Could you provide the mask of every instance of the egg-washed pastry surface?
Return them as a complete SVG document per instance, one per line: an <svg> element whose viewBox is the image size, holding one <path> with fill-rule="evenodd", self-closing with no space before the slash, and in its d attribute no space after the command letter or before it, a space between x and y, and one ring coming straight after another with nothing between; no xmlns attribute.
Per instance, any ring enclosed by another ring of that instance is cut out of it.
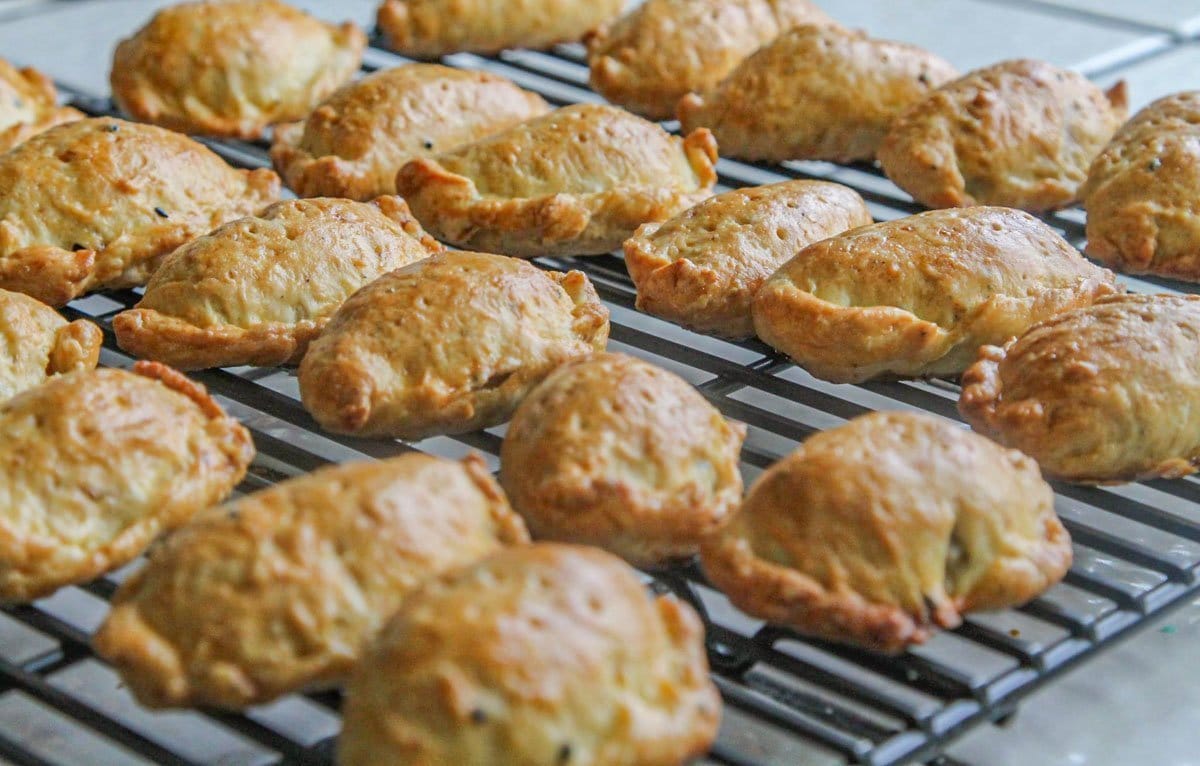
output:
<svg viewBox="0 0 1200 766"><path fill-rule="evenodd" d="M839 184L807 180L792 181L719 193L663 223L644 224L624 245L625 263L637 290L637 308L696 330L738 340L754 336L750 300L764 281L803 247L855 227L872 224L872 217L858 192Z"/></svg>
<svg viewBox="0 0 1200 766"><path fill-rule="evenodd" d="M114 369L80 371L57 377L0 405L0 602L24 602L43 597L66 585L87 582L134 559L160 534L186 523L196 512L225 498L244 475L255 451L248 431L221 410L202 387L161 364L141 362L130 372Z"/></svg>
<svg viewBox="0 0 1200 766"><path fill-rule="evenodd" d="M1116 291L1114 274L1087 261L1047 225L1027 213L1005 208L977 207L934 211L860 228L808 246L771 276L754 297L752 309L758 337L819 377L836 382L857 382L880 377L912 377L959 374L975 360L979 346L1005 342L1041 320Z"/></svg>
<svg viewBox="0 0 1200 766"><path fill-rule="evenodd" d="M392 436L413 440L435 435L467 432L504 422L527 393L561 363L604 349L609 334L608 312L582 272L547 272L520 260L497 255L448 251L385 275L346 300L300 364L299 383L303 406L329 431L367 436Z"/></svg>
<svg viewBox="0 0 1200 766"><path fill-rule="evenodd" d="M463 70L435 64L412 64L373 73L340 89L300 122L275 127L272 161L291 189L301 196L341 196L364 201L385 194L394 194L396 173L408 160L452 149L549 111L549 107L539 95L521 89L503 77L485 72Z"/></svg>
<svg viewBox="0 0 1200 766"><path fill-rule="evenodd" d="M935 208L976 205L999 205L1040 212L1066 207L1075 201L1090 164L1127 116L1127 100L1124 82L1105 93L1081 75L1039 61L1019 60L997 63L946 84L911 107L894 121L877 154L888 177L922 204Z"/></svg>
<svg viewBox="0 0 1200 766"><path fill-rule="evenodd" d="M0 152L6 151L32 136L58 124L83 118L85 114L69 107L60 107L57 102L57 92L50 78L33 68L18 69L5 60L0 58Z"/></svg>
<svg viewBox="0 0 1200 766"><path fill-rule="evenodd" d="M769 469L753 485L739 513L702 548L702 565L710 580L746 613L822 638L891 653L928 640L936 628L956 628L965 613L1023 604L1063 578L1072 560L1071 540L1053 510L1053 493L1030 458L1014 450L1005 449L949 421L922 414L891 412L870 414L814 436Z"/></svg>
<svg viewBox="0 0 1200 766"><path fill-rule="evenodd" d="M23 294L0 289L0 403L59 374L91 369L96 366L103 335L97 326L85 320L67 321L51 308Z"/></svg>
<svg viewBox="0 0 1200 766"><path fill-rule="evenodd" d="M472 567L427 582L409 598L371 646L349 682L337 760L341 766L382 766L386 764L454 764L458 766L524 766L532 764L679 766L706 752L715 738L722 702L709 677L701 623L692 609L672 596L650 597L634 570L617 558L597 549L551 544L506 548Z"/></svg>
<svg viewBox="0 0 1200 766"><path fill-rule="evenodd" d="M522 257L602 254L617 248L643 223L664 220L708 197L716 180L717 147L707 130L696 131L682 139L670 135L660 127L613 106L574 104L447 153L408 162L397 175L396 186L423 225L439 239L458 246Z"/></svg>
<svg viewBox="0 0 1200 766"><path fill-rule="evenodd" d="M280 0L206 0L173 5L158 11L146 25L116 47L110 78L114 99L123 112L141 120L183 132L252 139L260 136L272 123L299 120L359 70L367 36L352 22L336 25L320 21Z"/></svg>

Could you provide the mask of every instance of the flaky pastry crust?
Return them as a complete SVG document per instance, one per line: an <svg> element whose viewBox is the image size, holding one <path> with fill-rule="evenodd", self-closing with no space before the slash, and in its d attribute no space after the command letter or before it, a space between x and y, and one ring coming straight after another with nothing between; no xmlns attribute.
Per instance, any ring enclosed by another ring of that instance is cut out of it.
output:
<svg viewBox="0 0 1200 766"><path fill-rule="evenodd" d="M4 59L0 59L0 152L5 152L28 138L56 125L80 119L86 115L71 107L59 107L57 100L57 92L50 78L33 68L17 69Z"/></svg>
<svg viewBox="0 0 1200 766"><path fill-rule="evenodd" d="M26 295L0 289L0 403L57 375L95 368L104 335L96 325L85 320L67 321L51 308Z"/></svg>

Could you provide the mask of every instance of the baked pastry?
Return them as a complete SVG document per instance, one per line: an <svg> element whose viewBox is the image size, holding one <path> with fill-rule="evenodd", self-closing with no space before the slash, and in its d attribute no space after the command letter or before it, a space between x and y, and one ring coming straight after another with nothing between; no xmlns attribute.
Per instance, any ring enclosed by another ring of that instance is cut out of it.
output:
<svg viewBox="0 0 1200 766"><path fill-rule="evenodd" d="M587 40L591 86L610 101L653 120L672 119L678 100L690 92L707 92L727 76L739 63L785 30L799 24L834 23L809 0L646 0L623 18L590 34Z"/></svg>
<svg viewBox="0 0 1200 766"><path fill-rule="evenodd" d="M1082 483L1114 483L1153 478L1174 478L1193 473L1200 458L1200 410L1190 404L1200 396L1200 296L1124 294L1048 319L1004 347L987 346L980 351L979 361L964 374L959 409L976 430L1035 457L1046 475Z"/></svg>
<svg viewBox="0 0 1200 766"><path fill-rule="evenodd" d="M830 25L806 25L790 29L745 60L715 87L703 94L691 93L680 100L676 112L686 132L703 126L712 130L725 156L748 160L784 161L805 159L844 162L872 160L894 117L937 87L957 77L957 71L943 59L913 45L870 38L864 33Z"/></svg>
<svg viewBox="0 0 1200 766"><path fill-rule="evenodd" d="M1027 213L1005 208L980 207L937 211L863 227L808 246L771 276L756 294L751 308L758 337L818 377L835 382L859 382L874 378L958 375L972 363L980 345L1005 342L1043 319L1116 292L1114 274L1089 262L1045 224Z"/></svg>
<svg viewBox="0 0 1200 766"><path fill-rule="evenodd" d="M367 40L365 34L352 22L335 25L320 21L280 0L207 0L175 4L158 11L146 25L116 47L110 78L113 97L120 109L134 118L184 132L250 139L259 137L270 124L300 119L358 71Z"/></svg>
<svg viewBox="0 0 1200 766"><path fill-rule="evenodd" d="M385 194L394 194L396 173L408 160L455 148L549 111L549 107L539 95L521 89L503 77L486 72L462 70L435 64L412 64L376 72L338 90L303 121L275 127L271 156L273 163L290 187L301 196L341 196L364 201Z"/></svg>
<svg viewBox="0 0 1200 766"><path fill-rule="evenodd" d="M527 532L478 456L457 462L413 452L385 461L333 465L204 512L152 552L147 564L117 590L109 616L93 640L97 652L114 665L140 703L152 707L195 705L234 709L265 703L287 693L340 683L356 662L364 645L418 584L436 574L473 563L506 545L528 542Z"/></svg>
<svg viewBox="0 0 1200 766"><path fill-rule="evenodd" d="M120 347L137 356L160 361L182 369L251 365L296 364L342 302L361 287L388 272L424 258L444 249L421 229L401 199L389 195L368 203L324 198L279 202L258 215L233 221L179 248L162 262L136 307L117 315L112 322Z"/></svg>
<svg viewBox="0 0 1200 766"><path fill-rule="evenodd" d="M579 40L591 29L619 15L627 0L385 0L377 13L377 25L386 46L402 54L419 58L431 58L464 51L489 54L508 48L544 49L555 44Z"/></svg>
<svg viewBox="0 0 1200 766"><path fill-rule="evenodd" d="M60 376L0 404L0 602L26 602L45 596L65 585L89 581L134 559L159 535L186 523L194 513L224 498L243 477L255 451L249 433L208 396L204 388L161 364L140 362L130 372L114 369L82 371Z"/></svg>
<svg viewBox="0 0 1200 766"><path fill-rule="evenodd" d="M696 554L701 540L720 526L741 500L740 448L747 432L744 425L730 422L687 382L672 373L624 354L603 353L564 364L531 392L518 407L507 430L501 452L501 482L509 498L537 538L595 545L616 553L637 566L653 566Z"/></svg>
<svg viewBox="0 0 1200 766"><path fill-rule="evenodd" d="M736 190L714 196L663 223L644 224L624 245L625 261L637 290L637 308L699 331L739 340L754 336L750 300L764 281L779 267L807 245L873 221L859 193L840 184L818 181L796 180L763 186Z"/></svg>
<svg viewBox="0 0 1200 766"><path fill-rule="evenodd" d="M0 156L0 288L23 292L51 305L62 305L92 290L120 288L144 284L162 257L183 243L227 221L255 212L278 198L279 179L267 169L249 171L231 168L209 149L187 137L160 128L109 118L92 118L61 125L40 134Z"/></svg>
<svg viewBox="0 0 1200 766"><path fill-rule="evenodd" d="M457 766L524 766L528 764L679 766L706 751L715 738L722 701L707 674L702 625L692 609L672 596L649 597L634 571L617 558L596 549L551 544L504 549L474 566L426 582L405 603L372 644L348 685L338 756L340 766L389 766L393 764L453 764Z"/></svg>
<svg viewBox="0 0 1200 766"><path fill-rule="evenodd" d="M439 238L454 245L524 257L602 254L619 247L641 224L666 219L708 197L716 180L717 147L707 130L699 130L680 140L656 125L615 107L583 104L566 107L445 154L410 161L399 172L395 185L423 225Z"/></svg>
<svg viewBox="0 0 1200 766"><path fill-rule="evenodd" d="M440 254L390 273L359 290L338 311L300 364L299 383L303 405L324 428L334 432L370 436L392 436L415 441L432 435L469 432L506 421L522 398L561 363L605 349L609 330L608 313L582 272L551 273L519 260L489 254L454 252Z"/></svg>
<svg viewBox="0 0 1200 766"><path fill-rule="evenodd" d="M69 107L60 107L57 102L57 92L50 78L33 68L17 69L4 59L0 59L0 152L5 152L30 137L58 124L83 118L85 114Z"/></svg>
<svg viewBox="0 0 1200 766"><path fill-rule="evenodd" d="M877 154L888 177L922 204L931 207L999 205L1039 212L1059 209L1074 203L1091 163L1127 116L1127 99L1124 81L1104 93L1082 75L1038 61L1019 60L997 63L946 84L905 111L893 123Z"/></svg>
<svg viewBox="0 0 1200 766"><path fill-rule="evenodd" d="M1107 265L1129 273L1147 273L1200 282L1200 212L1196 201L1200 200L1200 91L1190 91L1162 98L1145 108L1119 130L1110 144L1093 162L1081 194L1087 209L1087 253Z"/></svg>
<svg viewBox="0 0 1200 766"><path fill-rule="evenodd" d="M702 565L710 580L746 613L825 639L892 653L927 640L936 628L955 628L967 612L996 609L1027 602L1063 578L1072 561L1070 537L1054 513L1053 493L1033 461L1016 450L1005 449L949 421L924 414L889 412L869 414L814 436L759 477L734 519L702 547Z"/></svg>
<svg viewBox="0 0 1200 766"><path fill-rule="evenodd" d="M0 289L0 403L59 374L95 368L104 336L97 326L85 320L68 322L51 308L25 295Z"/></svg>

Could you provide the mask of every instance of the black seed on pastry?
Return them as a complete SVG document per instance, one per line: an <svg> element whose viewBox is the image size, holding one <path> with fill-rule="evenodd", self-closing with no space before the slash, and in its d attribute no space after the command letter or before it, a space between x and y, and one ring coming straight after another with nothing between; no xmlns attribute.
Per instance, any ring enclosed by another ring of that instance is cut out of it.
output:
<svg viewBox="0 0 1200 766"><path fill-rule="evenodd" d="M1147 166L1147 170L1151 172L1156 171L1161 168L1162 164L1161 158L1155 157Z"/></svg>
<svg viewBox="0 0 1200 766"><path fill-rule="evenodd" d="M480 708L476 708L471 711L470 716L471 721L476 724L482 724L487 723L488 717L485 711Z"/></svg>
<svg viewBox="0 0 1200 766"><path fill-rule="evenodd" d="M76 252L88 249L85 246L78 243L74 243L71 248L73 252Z"/></svg>
<svg viewBox="0 0 1200 766"><path fill-rule="evenodd" d="M572 756L572 748L570 744L566 743L560 746L558 753L558 763L563 764L568 763Z"/></svg>
<svg viewBox="0 0 1200 766"><path fill-rule="evenodd" d="M425 149L429 150L433 149L434 145L433 141L428 139L423 140L423 145Z"/></svg>
<svg viewBox="0 0 1200 766"><path fill-rule="evenodd" d="M154 212L160 217L165 218L169 218L169 214L161 207L155 207Z"/></svg>

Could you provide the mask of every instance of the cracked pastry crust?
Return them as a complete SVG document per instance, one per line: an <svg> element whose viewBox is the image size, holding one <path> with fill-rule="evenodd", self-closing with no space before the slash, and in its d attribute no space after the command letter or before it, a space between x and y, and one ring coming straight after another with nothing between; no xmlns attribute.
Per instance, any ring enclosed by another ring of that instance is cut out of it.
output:
<svg viewBox="0 0 1200 766"><path fill-rule="evenodd" d="M873 221L859 193L839 184L819 181L795 180L717 194L663 223L644 224L624 245L625 261L637 291L637 308L695 330L741 341L754 335L750 300L765 280L804 246Z"/></svg>
<svg viewBox="0 0 1200 766"><path fill-rule="evenodd" d="M458 462L410 452L390 460L330 466L201 513L151 553L148 563L117 591L110 614L93 641L98 653L114 665L141 704L154 707L195 705L234 709L265 703L288 693L340 684L358 659L364 646L416 586L434 575L476 562L504 546L528 542L528 534L478 456Z"/></svg>
<svg viewBox="0 0 1200 766"><path fill-rule="evenodd" d="M1200 296L1122 294L1046 320L1002 348L990 345L981 349L978 362L965 373L958 409L976 430L1034 457L1047 475L1078 483L1107 484L1154 478L1175 478L1193 473L1200 458L1200 410L1190 404L1200 397Z"/></svg>
<svg viewBox="0 0 1200 766"><path fill-rule="evenodd" d="M528 395L516 410L501 449L501 482L516 511L525 519L535 537L598 546L620 555L637 566L654 566L696 554L700 541L721 525L741 501L740 448L747 432L744 425L730 422L684 379L643 361L621 354L603 353L564 364Z"/></svg>
<svg viewBox="0 0 1200 766"><path fill-rule="evenodd" d="M50 78L33 68L17 69L4 59L0 59L0 152L5 152L28 138L56 125L80 119L86 115L71 107L60 107L57 102L57 92Z"/></svg>
<svg viewBox="0 0 1200 766"><path fill-rule="evenodd" d="M980 207L933 211L854 230L808 246L767 280L754 298L752 309L756 330L760 338L818 377L835 382L859 382L874 378L958 375L975 360L979 346L1004 342L1052 315L1087 304L1116 291L1114 274L1087 261L1047 225L1027 213L1005 208Z"/></svg>
<svg viewBox="0 0 1200 766"><path fill-rule="evenodd" d="M602 27L587 37L590 85L605 98L647 118L659 121L673 118L677 101L690 92L709 92L747 57L785 30L799 24L833 24L832 20L808 0L648 0L609 26Z"/></svg>
<svg viewBox="0 0 1200 766"><path fill-rule="evenodd" d="M248 365L296 364L342 302L359 289L384 274L443 250L442 246L422 231L401 198L386 196L369 203L324 198L279 202L258 216L235 220L185 245L164 259L136 307L114 317L113 326L120 347L132 354L186 369Z"/></svg>
<svg viewBox="0 0 1200 766"><path fill-rule="evenodd" d="M998 205L1040 212L1062 208L1074 202L1092 161L1127 116L1127 99L1124 81L1105 93L1081 75L1039 61L1015 59L977 70L936 90L895 119L877 154L888 177L922 204L935 208L976 205Z"/></svg>
<svg viewBox="0 0 1200 766"><path fill-rule="evenodd" d="M338 196L365 201L384 194L394 194L396 173L409 160L453 149L547 112L551 109L539 95L523 90L505 78L490 73L457 69L435 64L413 64L373 73L337 91L302 121L275 127L271 159L289 187L302 197Z"/></svg>
<svg viewBox="0 0 1200 766"><path fill-rule="evenodd" d="M367 42L365 34L353 23L328 24L278 0L208 0L201 2L180 3L161 10L133 36L121 42L115 52L110 79L114 99L121 110L137 119L182 132L248 139L259 138L272 123L299 120L357 72Z"/></svg>
<svg viewBox="0 0 1200 766"><path fill-rule="evenodd" d="M447 252L390 273L367 285L344 303L300 363L299 384L303 405L326 430L364 436L389 436L415 440L435 435L470 432L506 421L523 397L561 363L605 349L609 332L608 312L582 272L550 273L521 260L483 253Z"/></svg>
<svg viewBox="0 0 1200 766"><path fill-rule="evenodd" d="M895 117L935 88L958 76L956 69L939 57L913 45L870 38L864 33L830 25L806 25L789 30L745 60L712 90L682 97L676 111L685 132L704 126L712 131L725 156L748 160L784 161L806 159L840 162L871 161Z"/></svg>
<svg viewBox="0 0 1200 766"><path fill-rule="evenodd" d="M946 420L922 414L891 412L870 414L813 436L757 479L738 514L702 548L702 566L711 581L745 612L809 635L889 653L926 641L937 628L957 628L964 613L1024 604L1063 578L1073 558L1069 535L1054 513L1052 491L1028 456L1001 447Z"/></svg>
<svg viewBox="0 0 1200 766"><path fill-rule="evenodd" d="M97 326L85 320L67 321L51 308L25 295L0 289L0 403L57 375L82 370L90 370L97 365L103 334Z"/></svg>
<svg viewBox="0 0 1200 766"><path fill-rule="evenodd" d="M1200 91L1189 91L1162 98L1142 110L1117 132L1109 146L1094 160L1081 193L1087 212L1087 251L1090 256L1114 268L1133 274L1153 274L1200 282L1200 213L1196 204L1200 196Z"/></svg>
<svg viewBox="0 0 1200 766"><path fill-rule="evenodd" d="M411 161L400 170L395 185L423 225L441 240L462 247L523 257L602 254L618 248L643 223L664 220L710 196L716 177L717 146L707 130L698 130L681 139L615 106L572 105L447 153Z"/></svg>
<svg viewBox="0 0 1200 766"><path fill-rule="evenodd" d="M25 293L56 307L94 290L144 285L162 257L180 245L232 219L256 212L277 199L280 181L271 170L241 170L230 167L213 152L188 137L160 128L109 118L93 118L55 127L0 155L0 287Z"/></svg>
<svg viewBox="0 0 1200 766"><path fill-rule="evenodd" d="M716 737L722 700L709 677L701 622L691 608L670 595L650 597L631 568L620 560L598 549L552 544L537 544L502 550L474 566L428 581L409 598L373 643L347 685L344 729L337 748L341 766L404 764L472 766L524 766L528 764L636 764L640 766L679 766L706 752Z"/></svg>
<svg viewBox="0 0 1200 766"><path fill-rule="evenodd" d="M243 477L255 451L248 431L226 414L201 386L159 363L138 362L131 372L115 369L90 370L59 376L0 405L0 602L26 602L45 596L66 585L87 582L132 560L160 535L186 523L196 512L224 499Z"/></svg>

